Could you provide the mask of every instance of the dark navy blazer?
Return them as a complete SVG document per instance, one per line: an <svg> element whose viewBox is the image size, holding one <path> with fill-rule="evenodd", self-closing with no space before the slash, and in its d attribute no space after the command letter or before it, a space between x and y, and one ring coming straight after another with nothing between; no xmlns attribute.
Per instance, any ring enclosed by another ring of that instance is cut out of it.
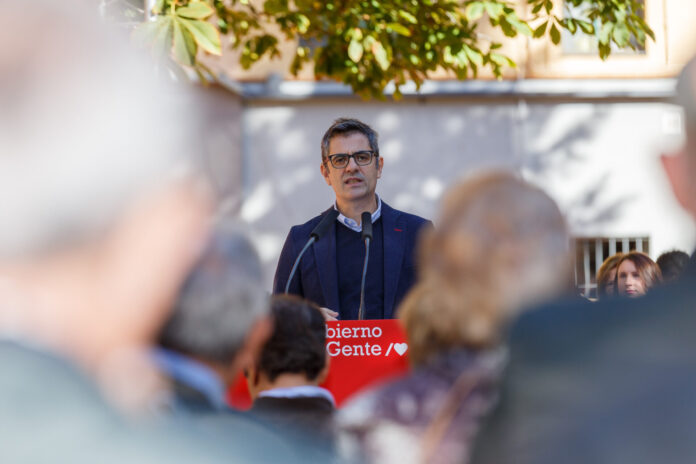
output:
<svg viewBox="0 0 696 464"><path fill-rule="evenodd" d="M415 268L414 253L417 239L422 226L433 224L424 218L393 209L383 201L381 217L383 227L384 273L384 318L395 318L395 310L414 282L415 278ZM336 252L336 236L335 227L330 227L325 236L312 245L313 249L306 252L303 257L289 289L289 293L299 295L321 306L338 311L339 301ZM332 208L301 225L292 226L281 253L275 275L273 287L273 294L283 293L293 264L297 256L309 238L310 233L319 222Z"/></svg>

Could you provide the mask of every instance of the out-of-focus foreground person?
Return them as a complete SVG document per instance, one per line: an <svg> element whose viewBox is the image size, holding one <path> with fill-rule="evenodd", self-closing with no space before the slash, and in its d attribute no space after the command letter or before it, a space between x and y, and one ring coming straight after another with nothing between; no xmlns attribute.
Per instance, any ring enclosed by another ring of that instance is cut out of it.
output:
<svg viewBox="0 0 696 464"><path fill-rule="evenodd" d="M127 38L113 36L83 2L1 0L0 9L0 95L0 287L0 427L1 433L0 462L134 463L139 462L214 462L205 447L196 447L186 435L169 441L151 429L135 428L111 404L138 409L156 378L141 353L148 348L204 239L209 205L193 180L186 155L197 117L194 110L178 121L172 99L162 96L161 85L151 81L148 63L127 47Z"/></svg>
<svg viewBox="0 0 696 464"><path fill-rule="evenodd" d="M501 392L501 401L487 426L483 427L475 448L473 462L477 464L624 463L640 464L693 462L696 457L696 338L693 331L696 326L696 270L692 259L682 278L673 285L655 288L642 298L609 300L591 305L561 304L525 313L512 328L509 339L510 360ZM696 218L696 109L696 61L692 60L680 75L677 88L679 102L684 108L686 128L686 143L679 153L661 159L676 197L685 209Z"/></svg>
<svg viewBox="0 0 696 464"><path fill-rule="evenodd" d="M191 415L203 415L226 411L226 392L236 379L243 365L253 360L270 334L271 324L268 318L268 297L262 286L263 275L260 260L252 244L241 231L230 224L217 224L205 250L182 286L172 312L159 335L160 348L156 353L157 364L174 384L173 396L168 404L169 411L174 414Z"/></svg>
<svg viewBox="0 0 696 464"><path fill-rule="evenodd" d="M422 272L420 280L408 295L398 311L406 331L413 372L406 377L359 397L340 411L340 422L345 434L346 452L357 460L378 463L460 463L468 461L469 451L480 421L496 398L497 382L506 357L500 342L504 326L522 307L555 295L567 287L570 276L569 238L564 220L556 204L542 191L507 173L490 173L457 185L450 190L444 198L437 227L426 234L418 247Z"/></svg>
<svg viewBox="0 0 696 464"><path fill-rule="evenodd" d="M186 425L192 430L225 444L234 451L235 458L242 462L302 462L301 453L278 433L248 415L231 409L226 405L226 394L238 377L243 366L255 363L262 347L270 335L272 326L269 314L269 296L263 287L263 273L260 259L253 245L238 226L230 222L221 221L214 224L205 249L181 288L171 313L159 335L159 349L155 350L155 363L172 384L171 395L160 395L157 404L164 417L175 423Z"/></svg>
<svg viewBox="0 0 696 464"><path fill-rule="evenodd" d="M278 295L273 298L271 308L274 329L271 336L264 346L257 364L250 365L245 372L250 393L254 401L250 413L296 443L302 445L307 453L306 457L313 462L319 459L330 458L334 452L334 431L333 422L335 410L335 402L331 392L319 386L328 374L329 359L325 349L326 335L326 324L320 308L311 302L294 296Z"/></svg>
<svg viewBox="0 0 696 464"><path fill-rule="evenodd" d="M663 281L665 283L674 281L678 279L687 267L689 262L689 255L682 251L674 250L662 253L657 259L656 262L659 267L663 277Z"/></svg>
<svg viewBox="0 0 696 464"><path fill-rule="evenodd" d="M616 272L617 266L624 254L619 252L609 257L603 262L598 271L596 276L597 286L597 299L603 299L616 294L615 284L616 280Z"/></svg>
<svg viewBox="0 0 696 464"><path fill-rule="evenodd" d="M631 251L623 256L617 265L616 278L616 290L619 295L631 297L639 297L645 295L649 290L662 282L662 275L659 267L649 256L641 252L635 251Z"/></svg>

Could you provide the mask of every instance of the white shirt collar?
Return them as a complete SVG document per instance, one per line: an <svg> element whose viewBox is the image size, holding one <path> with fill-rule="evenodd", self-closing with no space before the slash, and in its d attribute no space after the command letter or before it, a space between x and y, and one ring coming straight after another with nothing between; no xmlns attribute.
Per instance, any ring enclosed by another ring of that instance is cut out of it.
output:
<svg viewBox="0 0 696 464"><path fill-rule="evenodd" d="M362 227L354 220L345 216L339 211L339 214L337 218L337 221L352 230L359 233L362 232ZM372 213L371 218L373 224L381 217L382 202L380 197L376 194L377 200L377 209ZM334 209L338 212L337 204L335 201L334 205Z"/></svg>
<svg viewBox="0 0 696 464"><path fill-rule="evenodd" d="M263 391L259 393L258 397L288 398L311 397L322 397L331 402L331 404L335 406L335 401L331 392L324 388L311 385L304 385L302 386L289 387L281 388L277 388Z"/></svg>

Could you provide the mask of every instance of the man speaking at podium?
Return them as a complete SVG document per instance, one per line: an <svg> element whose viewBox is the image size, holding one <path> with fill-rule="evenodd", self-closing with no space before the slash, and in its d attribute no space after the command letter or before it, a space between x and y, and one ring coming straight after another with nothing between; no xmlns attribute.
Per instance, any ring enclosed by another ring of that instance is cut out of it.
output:
<svg viewBox="0 0 696 464"><path fill-rule="evenodd" d="M288 292L308 299L321 306L328 320L387 319L395 317L395 309L412 285L415 277L414 251L419 230L431 221L392 208L376 195L376 184L382 173L383 159L379 156L378 135L370 126L356 119L341 118L335 121L323 136L321 143L322 161L320 169L325 181L334 191L336 200L333 206L304 224L292 226L283 247L274 278L274 293ZM304 246L313 245L300 259L295 274L291 277L294 264ZM369 224L363 224L362 217L371 219L371 240L364 240ZM364 287L364 302L360 297Z"/></svg>

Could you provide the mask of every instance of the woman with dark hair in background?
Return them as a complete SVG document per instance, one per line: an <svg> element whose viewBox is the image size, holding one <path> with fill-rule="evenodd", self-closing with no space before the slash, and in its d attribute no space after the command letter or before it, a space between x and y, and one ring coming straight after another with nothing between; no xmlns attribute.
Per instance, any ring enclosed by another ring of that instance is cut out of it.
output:
<svg viewBox="0 0 696 464"><path fill-rule="evenodd" d="M660 270L656 263L645 254L634 250L624 255L617 265L616 282L617 294L633 297L638 297L644 295L648 290L662 282L662 275Z"/></svg>
<svg viewBox="0 0 696 464"><path fill-rule="evenodd" d="M597 299L602 299L616 294L615 283L616 277L617 265L624 255L623 253L619 252L608 257L602 264L597 273L596 279L597 283Z"/></svg>

